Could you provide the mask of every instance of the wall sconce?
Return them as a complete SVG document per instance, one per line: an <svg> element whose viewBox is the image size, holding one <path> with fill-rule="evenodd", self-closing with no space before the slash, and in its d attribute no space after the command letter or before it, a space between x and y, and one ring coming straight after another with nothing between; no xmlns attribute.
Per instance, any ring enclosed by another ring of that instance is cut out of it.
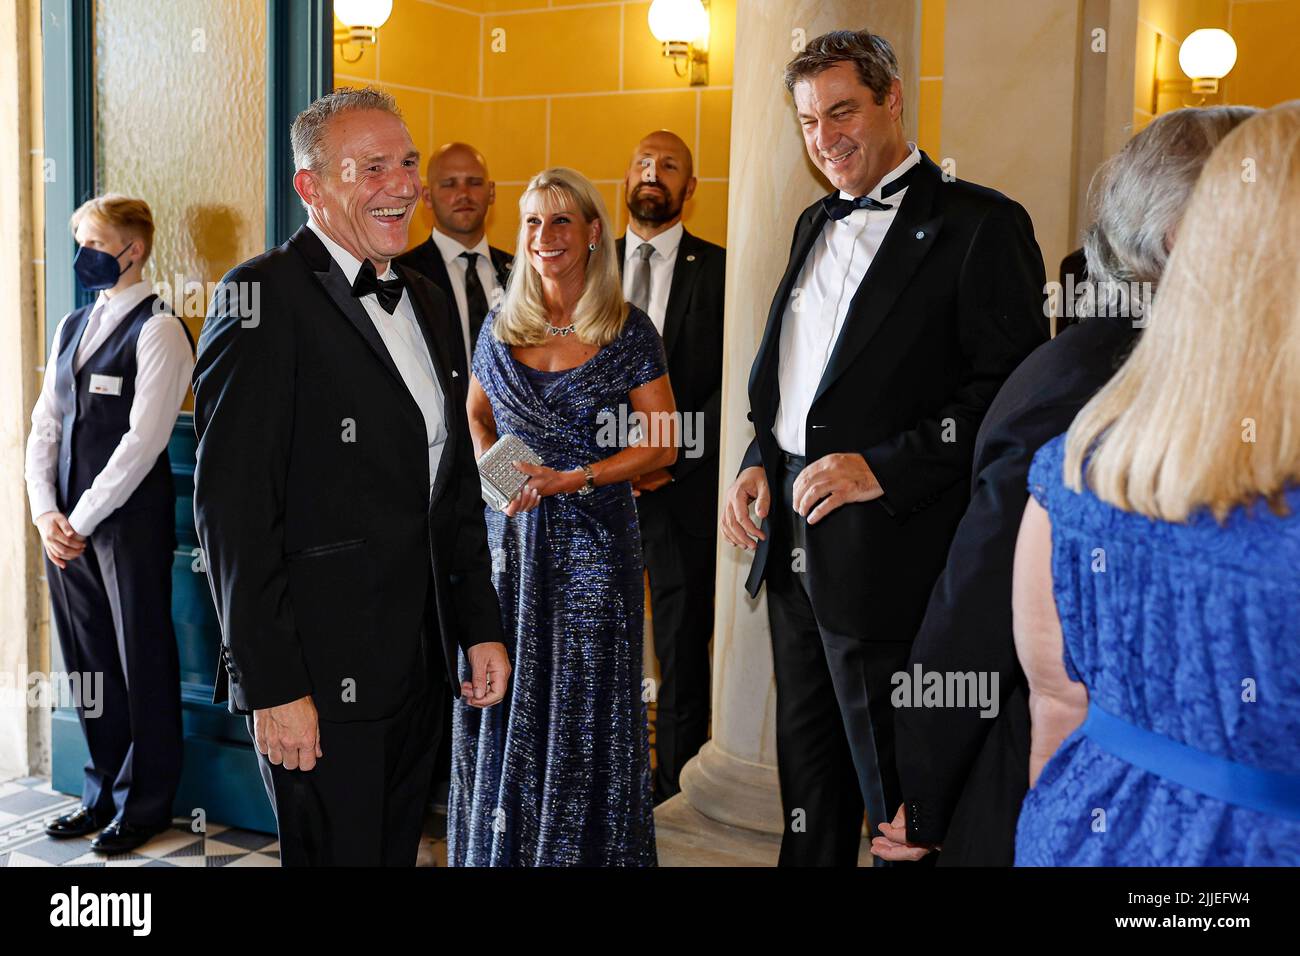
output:
<svg viewBox="0 0 1300 956"><path fill-rule="evenodd" d="M1237 59L1237 47L1231 35L1220 28L1196 29L1184 39L1179 48L1179 66L1188 79L1178 80L1159 80L1158 73L1162 39L1160 33L1156 33L1156 45L1153 89L1152 114L1157 113L1159 92L1189 92L1200 96L1200 101L1194 105L1203 105L1207 96L1219 93L1219 81L1231 71Z"/></svg>
<svg viewBox="0 0 1300 956"><path fill-rule="evenodd" d="M663 55L673 60L674 72L679 76L689 75L691 87L708 85L708 54L709 20L708 0L653 0L648 13L649 30L663 46Z"/></svg>
<svg viewBox="0 0 1300 956"><path fill-rule="evenodd" d="M334 0L334 14L344 27L335 29L334 40L339 49L340 58L347 63L355 63L361 59L367 45L377 42L377 32L388 20L392 12L393 0ZM348 58L344 47L349 43L357 45L359 49L355 57Z"/></svg>

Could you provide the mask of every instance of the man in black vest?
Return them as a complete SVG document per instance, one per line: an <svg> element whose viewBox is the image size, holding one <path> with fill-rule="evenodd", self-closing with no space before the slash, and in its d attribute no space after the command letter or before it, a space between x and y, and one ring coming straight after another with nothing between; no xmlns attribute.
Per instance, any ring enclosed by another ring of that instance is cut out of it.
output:
<svg viewBox="0 0 1300 956"><path fill-rule="evenodd" d="M748 383L755 435L723 504L723 536L755 554L746 589L754 596L765 579L776 676L778 769L786 822L779 861L784 865L856 865L865 808L872 830L890 820L901 799L893 747L892 677L904 664L968 497L972 452L981 420L1003 380L1046 335L1043 263L1026 210L1000 193L947 176L902 135L903 95L896 56L887 41L868 32L838 31L816 38L787 66L786 75L811 160L838 189L803 212L796 225L790 261L776 293ZM749 517L752 503L763 526Z"/></svg>
<svg viewBox="0 0 1300 956"><path fill-rule="evenodd" d="M490 179L485 160L477 150L465 143L448 143L439 148L429 160L421 198L436 220L430 238L397 258L398 263L420 272L440 288L460 320L453 327L458 348L454 355L456 372L463 378L472 362L473 349L486 314L500 302L512 263L512 254L488 245L485 235L485 219L495 199L495 183Z"/></svg>
<svg viewBox="0 0 1300 956"><path fill-rule="evenodd" d="M645 562L649 576L654 645L661 675L656 694L654 797L660 803L678 792L680 770L708 739L710 706L710 643L713 621L722 358L725 249L687 232L682 223L683 207L696 188L692 154L683 139L668 130L648 134L635 149L625 180L625 194L630 217L627 235L616 242L626 299L649 314L663 338L676 405L681 416L680 449L675 465L641 476L635 483Z"/></svg>
<svg viewBox="0 0 1300 956"><path fill-rule="evenodd" d="M89 750L80 809L47 823L46 833L57 838L82 836L104 828L91 845L97 853L121 853L138 847L169 826L181 769L182 741L178 651L171 616L171 575L175 542L175 491L166 447L188 388L194 361L191 334L141 279L154 233L151 211L142 200L107 194L87 202L73 214L72 225L79 248L73 267L83 289L100 292L94 304L72 311L57 327L27 448L26 479L33 517L43 540L55 627L66 667L80 681L77 710Z"/></svg>
<svg viewBox="0 0 1300 956"><path fill-rule="evenodd" d="M295 189L309 211L308 223L282 245L233 269L213 298L202 333L194 376L196 433L195 516L224 643L215 697L247 717L277 821L283 865L414 865L448 693L483 708L503 699L509 668L493 584L479 480L465 413L465 378L454 375L450 313L442 292L417 272L392 261L403 248L419 191L419 155L390 95L377 90L340 88L314 102L294 120ZM458 647L472 667L472 682L458 679Z"/></svg>

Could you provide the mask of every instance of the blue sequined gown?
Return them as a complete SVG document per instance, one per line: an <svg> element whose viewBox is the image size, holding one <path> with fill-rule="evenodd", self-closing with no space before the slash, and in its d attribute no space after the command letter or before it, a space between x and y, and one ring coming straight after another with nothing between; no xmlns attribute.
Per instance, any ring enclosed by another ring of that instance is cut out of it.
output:
<svg viewBox="0 0 1300 956"><path fill-rule="evenodd" d="M1156 521L1109 506L1087 490L1077 494L1062 483L1064 435L1041 447L1029 471L1030 490L1052 521L1052 571L1068 675L1087 686L1090 703L1127 722L1234 763L1293 775L1300 769L1300 489L1287 492L1290 516L1277 517L1260 504L1250 515L1238 507L1222 527L1204 512L1183 525ZM1167 780L1105 751L1080 729L1066 738L1023 801L1016 839L1016 865L1254 866L1300 864L1300 822L1225 802ZM1104 571L1098 570L1098 548L1105 557Z"/></svg>
<svg viewBox="0 0 1300 956"><path fill-rule="evenodd" d="M588 496L565 494L544 498L537 509L509 518L487 508L488 539L513 674L505 701L484 711L456 701L452 723L452 765L448 815L448 857L451 866L656 866L646 704L642 692L644 593L640 532L630 482L601 486ZM609 456L618 450L599 444L601 413L631 412L628 391L666 374L662 342L648 315L632 307L621 335L577 369L542 374L520 363L489 331L494 314L488 316L475 348L473 371L491 402L499 435L518 435L549 467L566 471ZM460 666L466 681L470 673L462 652Z"/></svg>

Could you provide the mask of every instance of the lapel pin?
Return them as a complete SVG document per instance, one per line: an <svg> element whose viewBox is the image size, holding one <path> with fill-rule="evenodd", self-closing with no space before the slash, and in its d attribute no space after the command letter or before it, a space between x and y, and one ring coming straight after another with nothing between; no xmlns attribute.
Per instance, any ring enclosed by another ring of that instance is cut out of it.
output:
<svg viewBox="0 0 1300 956"><path fill-rule="evenodd" d="M685 261L691 262L695 261L696 257L694 254L688 254Z"/></svg>
<svg viewBox="0 0 1300 956"><path fill-rule="evenodd" d="M919 239L923 239L925 235L924 231L917 231L915 234L915 238L919 240Z"/></svg>
<svg viewBox="0 0 1300 956"><path fill-rule="evenodd" d="M459 377L458 372L459 371L453 370L452 371L452 378L456 378Z"/></svg>

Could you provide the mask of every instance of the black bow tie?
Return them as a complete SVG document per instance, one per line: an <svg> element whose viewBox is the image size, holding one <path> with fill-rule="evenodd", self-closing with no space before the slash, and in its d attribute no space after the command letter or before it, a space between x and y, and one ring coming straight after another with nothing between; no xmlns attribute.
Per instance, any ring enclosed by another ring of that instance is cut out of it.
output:
<svg viewBox="0 0 1300 956"><path fill-rule="evenodd" d="M376 295L379 303L384 310L391 315L400 301L404 287L404 281L399 277L388 280L379 280L375 268L371 260L365 259L352 285L352 296L359 298L372 293Z"/></svg>
<svg viewBox="0 0 1300 956"><path fill-rule="evenodd" d="M855 199L846 199L837 194L822 199L823 208L830 219L837 221L842 219L859 209L882 211L893 209L893 205L885 203L868 196L862 196ZM907 186L917 165L916 163L902 174L881 188L881 199L887 198Z"/></svg>

